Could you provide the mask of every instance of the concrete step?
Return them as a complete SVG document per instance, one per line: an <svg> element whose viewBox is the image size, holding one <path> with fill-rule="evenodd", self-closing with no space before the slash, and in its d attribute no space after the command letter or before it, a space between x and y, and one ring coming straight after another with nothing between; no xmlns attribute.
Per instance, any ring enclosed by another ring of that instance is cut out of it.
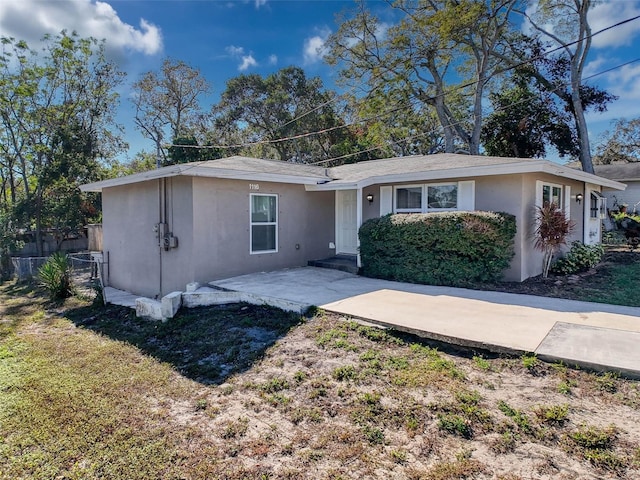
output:
<svg viewBox="0 0 640 480"><path fill-rule="evenodd" d="M354 274L358 274L357 260L355 256L339 255L333 257L317 260L312 260L308 262L308 266L323 268L333 269Z"/></svg>

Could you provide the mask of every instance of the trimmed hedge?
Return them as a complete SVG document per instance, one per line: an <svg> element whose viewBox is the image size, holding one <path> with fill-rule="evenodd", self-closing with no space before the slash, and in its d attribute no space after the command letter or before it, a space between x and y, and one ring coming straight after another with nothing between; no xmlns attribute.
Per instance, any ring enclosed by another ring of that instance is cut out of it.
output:
<svg viewBox="0 0 640 480"><path fill-rule="evenodd" d="M364 276L416 283L438 285L463 286L475 283L499 280L514 255L514 239L516 231L515 216L504 213L482 212L441 212L426 214L396 214L368 220L361 227L359 231L361 257L363 266L361 272Z"/></svg>

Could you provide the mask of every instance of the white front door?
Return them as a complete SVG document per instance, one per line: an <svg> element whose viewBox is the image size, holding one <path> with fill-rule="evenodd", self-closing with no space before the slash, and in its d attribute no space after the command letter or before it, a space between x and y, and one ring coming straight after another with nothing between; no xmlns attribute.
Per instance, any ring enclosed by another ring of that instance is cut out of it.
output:
<svg viewBox="0 0 640 480"><path fill-rule="evenodd" d="M358 242L357 227L357 190L336 190L336 254L357 254Z"/></svg>
<svg viewBox="0 0 640 480"><path fill-rule="evenodd" d="M585 193L583 198L584 212L584 234L583 243L586 245L592 245L601 243L602 237L602 220L599 213L606 211L606 199L600 194L597 185L585 184Z"/></svg>

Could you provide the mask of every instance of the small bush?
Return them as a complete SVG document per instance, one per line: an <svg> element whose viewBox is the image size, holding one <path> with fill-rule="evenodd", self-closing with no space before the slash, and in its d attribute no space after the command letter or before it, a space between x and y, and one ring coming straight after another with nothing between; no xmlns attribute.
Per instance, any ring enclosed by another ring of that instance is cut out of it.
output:
<svg viewBox="0 0 640 480"><path fill-rule="evenodd" d="M333 378L339 381L345 381L354 379L356 376L356 372L355 368L351 365L346 365L339 367L335 368L332 373Z"/></svg>
<svg viewBox="0 0 640 480"><path fill-rule="evenodd" d="M70 297L73 293L73 288L71 276L71 265L66 255L60 252L56 252L48 258L47 262L39 268L38 275L39 279L42 284L48 291L52 300L58 300Z"/></svg>
<svg viewBox="0 0 640 480"><path fill-rule="evenodd" d="M473 435L470 423L467 419L455 414L438 414L438 428L452 434L459 436L463 438L470 439Z"/></svg>
<svg viewBox="0 0 640 480"><path fill-rule="evenodd" d="M604 247L601 245L585 245L579 241L574 241L571 245L571 249L561 258L554 263L551 268L551 272L556 274L567 275L573 274L585 271L597 265L604 254Z"/></svg>
<svg viewBox="0 0 640 480"><path fill-rule="evenodd" d="M444 213L388 215L384 217L371 219L363 224L359 232L361 253L363 264L362 273L366 276L425 284L463 286L475 283L499 280L514 254L513 242L516 230L515 217L504 213L480 212L442 212Z"/></svg>

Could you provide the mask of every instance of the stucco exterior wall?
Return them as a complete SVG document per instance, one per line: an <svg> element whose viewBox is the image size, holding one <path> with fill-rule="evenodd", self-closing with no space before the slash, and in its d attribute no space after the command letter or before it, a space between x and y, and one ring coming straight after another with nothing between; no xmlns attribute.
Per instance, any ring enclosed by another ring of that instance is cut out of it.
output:
<svg viewBox="0 0 640 480"><path fill-rule="evenodd" d="M162 187L163 179L104 189L103 197L104 250L109 260L108 285L150 298L158 298L172 291L183 291L187 283L197 281L203 283L233 275L306 265L309 260L330 257L329 243L334 241L334 192L306 192L303 185L296 185L191 177L166 178L166 186ZM272 193L278 195L278 253L251 254L249 241L250 217L250 193ZM161 221L162 214L168 231L178 238L178 247L166 250L160 246L153 227ZM260 190L249 190L249 184L258 185ZM161 213L160 204L166 204L166 213Z"/></svg>
<svg viewBox="0 0 640 480"><path fill-rule="evenodd" d="M103 245L106 265L105 278L107 285L153 298L160 293L159 277L160 269L158 241L154 232L154 225L158 223L159 207L159 181L150 181L142 183L109 188L104 190L102 194L103 222Z"/></svg>
<svg viewBox="0 0 640 480"><path fill-rule="evenodd" d="M328 244L335 240L334 209L334 192L306 192L303 185L299 185L253 181L194 178L193 277L195 281L204 282L240 274L306 265L309 260L325 258L333 253ZM264 253L250 254L250 197L251 193L278 194L278 251L274 253Z"/></svg>
<svg viewBox="0 0 640 480"><path fill-rule="evenodd" d="M544 174L521 174L513 175L482 177L476 180L476 206L477 210L502 211L516 216L517 232L515 242L515 255L510 268L505 273L505 280L514 281L522 281L530 277L536 276L542 273L543 254L534 247L535 238L536 198L537 181L548 183L561 185L566 193L566 186L570 187L568 201L570 217L575 226L567 241L568 246L574 240L582 241L584 232L584 215L585 201L578 205L575 200L575 196L579 193L584 194L584 185L580 182L575 181Z"/></svg>

